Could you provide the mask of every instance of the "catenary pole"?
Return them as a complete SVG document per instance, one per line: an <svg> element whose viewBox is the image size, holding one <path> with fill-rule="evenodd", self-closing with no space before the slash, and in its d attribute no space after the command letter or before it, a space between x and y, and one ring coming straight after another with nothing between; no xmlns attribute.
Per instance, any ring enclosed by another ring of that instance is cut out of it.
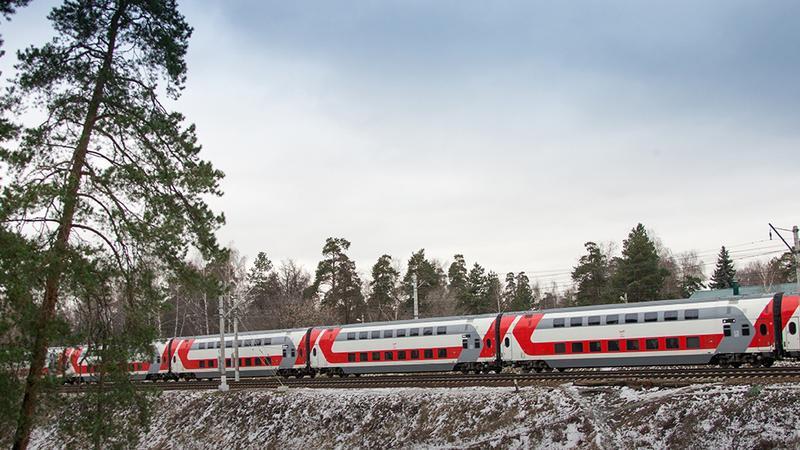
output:
<svg viewBox="0 0 800 450"><path fill-rule="evenodd" d="M234 367L235 381L239 382L240 378L239 355L239 350L238 343L239 345L238 332L238 310L235 308L233 308L233 318L234 340L233 344L234 354Z"/></svg>
<svg viewBox="0 0 800 450"><path fill-rule="evenodd" d="M418 289L417 274L413 272L412 276L413 290L413 311L415 320L419 318L418 303Z"/></svg>
<svg viewBox="0 0 800 450"><path fill-rule="evenodd" d="M225 355L225 341L224 334L225 330L224 309L224 297L220 295L219 302L219 318L220 322L219 326L220 334L220 357L218 367L219 365L221 381L218 389L223 392L229 391L226 378Z"/></svg>
<svg viewBox="0 0 800 450"><path fill-rule="evenodd" d="M798 234L799 230L796 224L792 229L794 240L794 255L795 259L796 279L796 288L799 293L800 291L800 238Z"/></svg>

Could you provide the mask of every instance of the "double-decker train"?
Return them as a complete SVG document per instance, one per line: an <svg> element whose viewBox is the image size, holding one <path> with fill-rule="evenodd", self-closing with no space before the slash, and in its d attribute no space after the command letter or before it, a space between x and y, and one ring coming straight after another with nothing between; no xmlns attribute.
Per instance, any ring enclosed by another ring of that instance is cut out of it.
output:
<svg viewBox="0 0 800 450"><path fill-rule="evenodd" d="M518 312L239 333L238 362L241 377L338 375L440 371L487 373L512 366L525 372L573 368L679 365L769 366L778 359L800 359L800 295L779 293L771 296L693 301L688 299L601 305ZM222 363L228 375L234 370L232 335L178 337L154 343L154 356L150 361L130 361L131 378L141 380L188 379L211 379L220 377ZM53 350L51 359L66 381L92 381L95 373L92 356L84 354L80 347ZM226 348L224 361L220 358L222 345Z"/></svg>

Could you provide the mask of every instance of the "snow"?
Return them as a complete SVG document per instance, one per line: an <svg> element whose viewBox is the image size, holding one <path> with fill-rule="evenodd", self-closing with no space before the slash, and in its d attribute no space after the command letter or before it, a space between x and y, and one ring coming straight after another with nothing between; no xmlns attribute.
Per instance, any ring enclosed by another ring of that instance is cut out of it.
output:
<svg viewBox="0 0 800 450"><path fill-rule="evenodd" d="M792 383L761 386L714 384L700 384L677 387L595 386L564 385L527 387L515 392L515 388L414 388L349 390L295 389L280 393L270 390L233 391L223 394L213 391L169 391L162 393L152 427L142 435L138 445L144 448L207 449L218 448L418 448L447 449L464 448L561 449L584 448L713 448L800 447L800 387ZM59 435L54 421L35 431L31 448L83 447L80 442Z"/></svg>

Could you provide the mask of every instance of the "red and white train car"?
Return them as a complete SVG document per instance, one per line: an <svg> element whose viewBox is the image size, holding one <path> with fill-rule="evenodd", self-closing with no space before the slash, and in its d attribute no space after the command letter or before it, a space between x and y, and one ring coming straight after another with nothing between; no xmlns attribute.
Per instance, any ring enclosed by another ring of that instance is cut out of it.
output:
<svg viewBox="0 0 800 450"><path fill-rule="evenodd" d="M500 359L518 367L537 370L552 368L713 364L739 366L744 363L768 366L777 358L800 356L798 305L800 297L777 294L773 297L741 298L702 301L676 300L571 308L515 314L508 329L504 331Z"/></svg>

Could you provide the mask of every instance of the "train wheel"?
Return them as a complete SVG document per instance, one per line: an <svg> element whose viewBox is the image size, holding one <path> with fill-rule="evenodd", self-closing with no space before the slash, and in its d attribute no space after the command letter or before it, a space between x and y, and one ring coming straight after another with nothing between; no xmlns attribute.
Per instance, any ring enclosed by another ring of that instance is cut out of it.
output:
<svg viewBox="0 0 800 450"><path fill-rule="evenodd" d="M566 368L560 367L556 369L559 371L557 372L563 372L567 369Z"/></svg>
<svg viewBox="0 0 800 450"><path fill-rule="evenodd" d="M761 363L763 367L768 368L766 367L770 367L773 365L774 361L772 358L764 358Z"/></svg>

